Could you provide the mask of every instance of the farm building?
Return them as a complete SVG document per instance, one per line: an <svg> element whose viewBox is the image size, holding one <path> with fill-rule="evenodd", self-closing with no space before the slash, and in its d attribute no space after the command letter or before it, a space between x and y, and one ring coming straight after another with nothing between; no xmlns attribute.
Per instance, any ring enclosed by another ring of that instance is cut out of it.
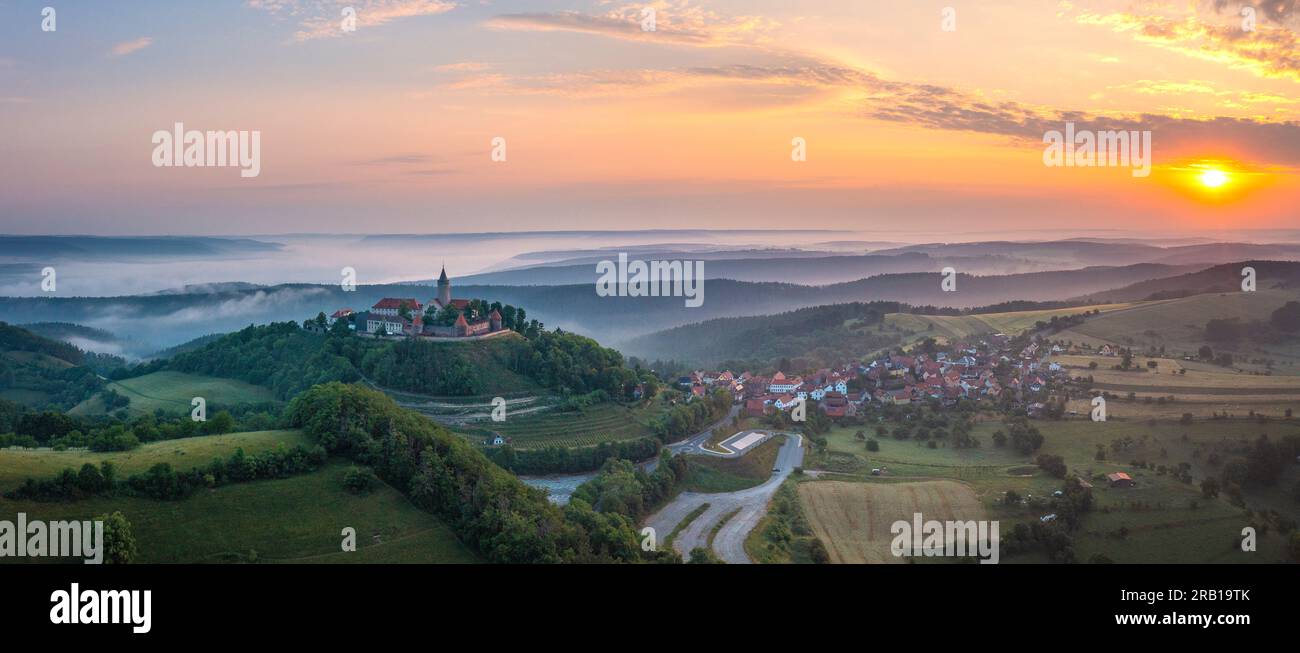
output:
<svg viewBox="0 0 1300 653"><path fill-rule="evenodd" d="M1122 472L1115 472L1107 475L1111 487L1120 488L1128 488L1133 487L1134 483L1133 479L1126 473Z"/></svg>

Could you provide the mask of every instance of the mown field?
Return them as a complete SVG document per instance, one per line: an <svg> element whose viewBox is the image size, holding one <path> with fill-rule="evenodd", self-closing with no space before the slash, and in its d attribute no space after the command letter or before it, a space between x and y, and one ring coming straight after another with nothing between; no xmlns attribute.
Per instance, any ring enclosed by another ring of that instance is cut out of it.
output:
<svg viewBox="0 0 1300 653"><path fill-rule="evenodd" d="M201 492L179 502L126 497L99 498L74 502L37 502L0 499L0 516L25 512L31 520L84 519L120 510L132 524L139 551L138 563L237 562L298 562L321 563L379 562L396 563L463 563L477 560L438 519L414 507L405 497L385 484L360 497L344 490L343 478L350 465L337 460L314 473L284 479L235 484ZM108 459L116 464L122 477L164 461L181 468L205 464L215 458L225 458L241 447L248 453L307 442L297 431L270 431L190 438L146 444L134 451L102 453L40 450L0 450L0 489L9 490L28 476L50 476L66 468ZM357 552L341 552L343 527L357 529Z"/></svg>
<svg viewBox="0 0 1300 653"><path fill-rule="evenodd" d="M1223 412L1240 417L1253 413L1282 417L1287 409L1300 413L1300 376L1251 373L1201 362L1159 357L1133 356L1133 371L1111 369L1121 360L1116 357L1073 355L1053 356L1073 377L1092 377L1091 389L1117 394L1124 399L1132 392L1138 402L1112 401L1109 407L1112 417L1136 419L1178 419L1185 412L1197 417L1208 417ZM1068 408L1084 414L1089 408L1087 399L1075 399ZM1149 361L1157 364L1155 369L1148 368ZM1098 368L1090 369L1088 364L1096 362Z"/></svg>
<svg viewBox="0 0 1300 653"><path fill-rule="evenodd" d="M898 520L912 522L914 513L921 513L924 520L979 520L985 518L985 511L971 488L961 483L946 480L899 483L832 481L800 482L797 491L813 531L827 547L832 563L904 563L906 559L891 554L892 524Z"/></svg>
<svg viewBox="0 0 1300 653"><path fill-rule="evenodd" d="M232 406L276 401L273 393L268 389L238 380L205 376L172 371L160 371L138 377L110 383L107 387L131 399L128 409L131 414L152 414L159 408L169 413L190 413L191 402L194 397L203 397L209 406ZM73 408L68 413L75 415L97 415L106 412L101 396L96 395Z"/></svg>
<svg viewBox="0 0 1300 653"><path fill-rule="evenodd" d="M1200 480L1220 474L1222 463L1263 434L1273 439L1300 432L1300 423L1279 421L1261 424L1248 420L1178 422L1112 421L1100 423L1080 419L1032 422L1046 437L1040 453L1062 455L1071 471L1093 480L1095 506L1075 535L1076 556L1082 562L1099 552L1118 562L1277 562L1284 559L1284 539L1271 531L1260 538L1259 551L1247 555L1229 546L1244 526L1258 523L1244 509L1231 505L1225 496L1206 500L1199 491ZM1050 510L1035 501L1049 497L1063 483L1040 470L1030 457L992 444L991 434L1003 426L995 421L978 423L973 434L983 442L978 449L929 448L912 440L878 439L880 451L868 453L865 444L852 436L857 429L836 428L827 437L827 447L804 463L806 468L835 470L825 478L893 483L933 480L956 480L968 486L991 519L1000 519L1004 534L1018 522L1030 523ZM1300 478L1300 465L1289 466L1275 487L1246 490L1245 499L1248 508L1272 510L1295 517L1300 507L1289 494ZM1115 471L1128 472L1138 483L1134 489L1111 488L1098 476ZM1184 462L1191 466L1192 484L1183 483L1168 472ZM1004 506L1002 500L1008 489L1031 499L1027 505ZM1039 561L1033 555L1004 558L1003 562ZM883 477L870 476L871 468L885 469ZM833 541L824 541L829 551L835 549ZM1100 444L1104 460L1095 458ZM873 428L866 428L869 437L875 437ZM813 509L805 500L805 511Z"/></svg>

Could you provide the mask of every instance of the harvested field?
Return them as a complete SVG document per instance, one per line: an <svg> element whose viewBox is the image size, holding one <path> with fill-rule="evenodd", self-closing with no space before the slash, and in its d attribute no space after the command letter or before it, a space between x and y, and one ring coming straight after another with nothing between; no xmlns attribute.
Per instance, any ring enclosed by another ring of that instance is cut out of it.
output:
<svg viewBox="0 0 1300 653"><path fill-rule="evenodd" d="M890 551L891 525L898 520L912 521L914 513L921 512L925 520L984 520L984 511L973 490L967 485L952 481L932 481L897 483L871 483L830 481L802 482L798 487L798 494L814 532L825 545L833 563L902 563L906 559L893 556Z"/></svg>

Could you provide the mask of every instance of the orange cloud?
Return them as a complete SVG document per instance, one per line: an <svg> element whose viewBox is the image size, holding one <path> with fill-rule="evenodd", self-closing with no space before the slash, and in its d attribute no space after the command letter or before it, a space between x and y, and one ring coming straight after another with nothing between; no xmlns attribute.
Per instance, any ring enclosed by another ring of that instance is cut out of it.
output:
<svg viewBox="0 0 1300 653"><path fill-rule="evenodd" d="M150 46L153 42L152 37L141 37L136 39L119 43L113 46L109 53L114 56L124 56L143 49Z"/></svg>
<svg viewBox="0 0 1300 653"><path fill-rule="evenodd" d="M247 6L280 15L286 15L298 20L300 29L293 35L296 42L341 36L346 33L342 29L345 7L355 10L356 29L381 26L398 19L441 14L453 10L456 4L447 0L328 0L318 1L296 0L247 0Z"/></svg>

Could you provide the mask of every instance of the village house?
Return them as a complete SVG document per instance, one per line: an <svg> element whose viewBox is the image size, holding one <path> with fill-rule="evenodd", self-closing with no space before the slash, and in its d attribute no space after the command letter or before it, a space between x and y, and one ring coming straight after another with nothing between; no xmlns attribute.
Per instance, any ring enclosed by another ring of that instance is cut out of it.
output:
<svg viewBox="0 0 1300 653"><path fill-rule="evenodd" d="M1106 475L1111 487L1116 488L1132 488L1135 484L1132 478L1127 473L1121 472L1114 472Z"/></svg>

